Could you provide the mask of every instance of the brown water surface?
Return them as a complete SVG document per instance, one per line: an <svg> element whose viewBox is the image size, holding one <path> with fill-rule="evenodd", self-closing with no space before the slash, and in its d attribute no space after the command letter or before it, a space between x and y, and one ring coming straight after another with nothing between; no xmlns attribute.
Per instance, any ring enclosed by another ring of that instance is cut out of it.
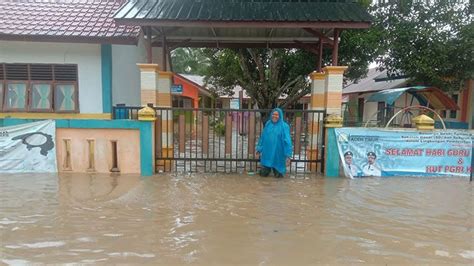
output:
<svg viewBox="0 0 474 266"><path fill-rule="evenodd" d="M63 175L26 174L22 175L0 175L0 264L46 263L124 263L225 265L229 264L266 265L350 264L357 263L451 263L474 264L473 187L465 178L438 178L434 179L408 178L327 179L315 177L277 179L243 175L197 175L180 174L149 177L90 175L85 174Z"/></svg>

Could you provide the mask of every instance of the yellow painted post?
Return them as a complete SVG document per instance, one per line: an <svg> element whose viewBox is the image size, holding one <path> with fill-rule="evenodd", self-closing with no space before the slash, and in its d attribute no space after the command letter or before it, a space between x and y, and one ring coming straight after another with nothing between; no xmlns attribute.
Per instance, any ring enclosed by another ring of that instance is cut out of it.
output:
<svg viewBox="0 0 474 266"><path fill-rule="evenodd" d="M149 104L153 106L157 104L157 97L158 75L159 68L158 64L151 64L151 45L149 48L150 54L149 52L148 58L150 63L146 64L136 64L139 68L140 72L140 100L141 106L146 107L138 111L138 120L143 121L155 121L156 117L154 109L148 106ZM155 169L155 147L152 146L153 166L154 171ZM150 145L154 146L156 144L150 143ZM155 128L156 131L156 121L155 124L154 122ZM158 141L155 137L155 143Z"/></svg>
<svg viewBox="0 0 474 266"><path fill-rule="evenodd" d="M159 66L156 64L137 64L140 70L140 91L141 105L146 106L147 104L151 104L155 105L157 102L157 96L158 76L158 72Z"/></svg>
<svg viewBox="0 0 474 266"><path fill-rule="evenodd" d="M347 66L328 66L324 68L326 74L325 85L325 93L324 104L326 111L328 115L335 114L342 115L342 100L343 78L343 74L347 68Z"/></svg>
<svg viewBox="0 0 474 266"><path fill-rule="evenodd" d="M144 107L138 111L138 120L141 121L154 121L156 120L156 116L155 111L154 109L148 106L146 106Z"/></svg>
<svg viewBox="0 0 474 266"><path fill-rule="evenodd" d="M417 130L434 130L434 126L435 120L430 117L426 115L422 114L418 116L417 116L411 120L415 123Z"/></svg>
<svg viewBox="0 0 474 266"><path fill-rule="evenodd" d="M333 138L334 131L334 127L332 123L336 123L337 127L338 125L342 126L342 100L343 78L343 74L347 68L347 66L328 66L324 68L325 75L324 88L325 93L324 96L324 107L328 116L326 120L325 126L329 125L329 128L326 128L325 137L325 142L326 146L325 153L325 162L323 162L325 165L324 170L326 176L328 176L328 172L329 170L329 177L334 175L332 168L336 167L335 165L329 165L328 162L332 162L333 158L327 158L332 156L332 151L328 153L329 148L330 146L328 142ZM336 165L338 170L339 166L340 165ZM340 121L338 120L340 117Z"/></svg>
<svg viewBox="0 0 474 266"><path fill-rule="evenodd" d="M311 82L311 98L309 110L313 110L324 111L325 109L324 103L325 95L325 73L315 71L310 74ZM322 140L318 136L320 135L322 123L324 116L319 116L315 113L310 113L308 120L308 127L309 125L308 133L310 137L309 140L309 147L307 150L307 160L318 160L318 146ZM317 163L308 163L306 168L313 172L317 172Z"/></svg>
<svg viewBox="0 0 474 266"><path fill-rule="evenodd" d="M165 110L160 114L162 114L161 121L163 122L162 131L162 158L171 158L174 156L173 133L173 112L171 110ZM158 71L157 97L156 106L166 108L172 108L171 84L172 86L173 73L166 71ZM172 171L171 167L172 161L164 159L164 171Z"/></svg>

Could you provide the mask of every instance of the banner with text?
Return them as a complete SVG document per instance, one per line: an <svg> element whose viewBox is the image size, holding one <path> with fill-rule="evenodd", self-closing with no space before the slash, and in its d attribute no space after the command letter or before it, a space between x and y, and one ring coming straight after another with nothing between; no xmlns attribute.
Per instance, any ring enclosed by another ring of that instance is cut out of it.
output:
<svg viewBox="0 0 474 266"><path fill-rule="evenodd" d="M0 127L0 173L44 172L57 172L55 136L55 121L51 120L46 120L32 123L28 123L15 126Z"/></svg>
<svg viewBox="0 0 474 266"><path fill-rule="evenodd" d="M383 176L469 176L472 170L472 156L474 131L461 130L427 131L390 130L357 128L335 128L339 152L346 177Z"/></svg>

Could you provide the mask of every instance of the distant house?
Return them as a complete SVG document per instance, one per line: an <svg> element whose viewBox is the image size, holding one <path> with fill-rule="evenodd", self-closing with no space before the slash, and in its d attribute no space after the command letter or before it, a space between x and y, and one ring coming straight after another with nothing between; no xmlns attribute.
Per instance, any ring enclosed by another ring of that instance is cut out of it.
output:
<svg viewBox="0 0 474 266"><path fill-rule="evenodd" d="M252 107L248 104L251 103L250 98L246 91L238 85L234 87L231 95L222 95L220 96L212 102L210 102L210 99L206 98L206 104L202 103L201 107L210 107L214 105L219 108L230 109L240 109L238 108L247 109ZM209 96L210 92L208 88L204 81L204 76L197 75L191 74L174 74L174 84L180 83L184 79L193 84L197 88L199 88L200 93L203 96ZM174 106L185 107L190 107L194 106L190 101L189 97L180 98L173 96ZM280 99L284 99L284 97L280 97ZM242 100L242 103L239 101Z"/></svg>
<svg viewBox="0 0 474 266"><path fill-rule="evenodd" d="M206 107L210 107L211 103L211 93L205 86L202 76L185 74L176 74L176 72L173 76L173 86L178 86L176 90L171 89L172 97L172 106L175 107L193 108Z"/></svg>
<svg viewBox="0 0 474 266"><path fill-rule="evenodd" d="M408 85L408 79L403 76L388 78L386 71L378 71L374 68L368 70L367 77L361 79L357 82L351 83L343 88L343 96L345 108L342 108L346 111L344 115L345 119L358 125L363 122L370 120L378 111L383 109L386 107L383 103L366 102L367 98L375 92L383 90L401 87ZM397 101L396 105L401 104Z"/></svg>
<svg viewBox="0 0 474 266"><path fill-rule="evenodd" d="M136 105L140 103L139 71L135 63L145 62L145 51L140 46L140 29L136 27L119 26L114 23L113 14L125 1L26 1L14 0L0 2L0 85L0 109L4 116L13 116L17 113L34 113L37 118L46 113L60 113L66 115L79 117L83 116L103 118L110 117L112 105L118 103Z"/></svg>
<svg viewBox="0 0 474 266"><path fill-rule="evenodd" d="M367 123L372 124L379 122L385 123L393 115L395 111L408 106L421 105L425 106L434 104L423 100L422 97L418 97L410 90L403 93L392 104L388 104L384 101L373 101L373 99L379 97L371 97L375 92L394 90L402 88L410 88L411 85L408 78L402 75L388 76L386 71L378 71L374 68L369 70L367 77L348 85L343 89L344 109L345 120L347 125L356 126L363 125ZM466 82L465 86L459 90L455 90L448 95L451 99L459 108L449 110L449 105L447 101L436 105L437 111L444 120L453 127L472 127L474 123L473 118L473 108L474 104L473 89L473 81L471 80ZM437 90L436 88L431 90Z"/></svg>

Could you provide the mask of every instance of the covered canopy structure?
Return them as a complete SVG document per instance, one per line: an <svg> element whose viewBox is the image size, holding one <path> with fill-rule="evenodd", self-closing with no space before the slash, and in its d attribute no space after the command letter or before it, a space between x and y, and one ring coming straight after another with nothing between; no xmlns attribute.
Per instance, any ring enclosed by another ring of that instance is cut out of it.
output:
<svg viewBox="0 0 474 266"><path fill-rule="evenodd" d="M147 64L138 64L141 75L141 105L155 105L161 108L171 106L170 88L172 83L170 77L174 74L167 69L170 51L178 47L254 48L298 48L307 50L318 56L314 59L316 71L310 74L311 83L311 112L321 114L308 120L308 132L312 137L305 155L312 171L316 170L319 156L319 150L324 114L341 114L341 105L343 74L347 67L338 65L338 52L340 32L345 29L361 29L370 27L372 18L362 6L354 0L130 0L114 14L114 21L119 25L140 26L144 34L147 54ZM155 143L159 143L155 149L159 154L157 163L167 169L172 161L168 159L174 152L172 127L173 123L169 116L157 115L162 118L156 125L166 125ZM322 61L324 48L332 50L332 59L331 66L326 66L323 71ZM152 55L153 47L162 47L161 64L153 64ZM231 151L232 130L226 130L227 148ZM250 125L255 126L255 120ZM232 122L226 122L230 127Z"/></svg>
<svg viewBox="0 0 474 266"><path fill-rule="evenodd" d="M337 65L339 35L342 29L359 28L369 28L371 23L371 17L364 8L354 0L339 0L335 1L321 0L131 0L115 13L115 20L118 24L143 27L148 44L148 60L151 64L151 46L158 46L163 47L162 66L166 66L167 51L180 47L248 48L256 47L277 48L303 48L318 55L317 70L320 71L322 66L322 55L324 47L332 49L332 65Z"/></svg>
<svg viewBox="0 0 474 266"><path fill-rule="evenodd" d="M417 99L420 105L433 107L434 109L443 110L459 110L459 108L455 102L445 93L441 90L437 88L433 87L421 86L415 86L409 87L384 90L375 93L370 96L367 100L367 102L384 102L389 105L393 105L393 104L402 94L406 93L410 94Z"/></svg>

